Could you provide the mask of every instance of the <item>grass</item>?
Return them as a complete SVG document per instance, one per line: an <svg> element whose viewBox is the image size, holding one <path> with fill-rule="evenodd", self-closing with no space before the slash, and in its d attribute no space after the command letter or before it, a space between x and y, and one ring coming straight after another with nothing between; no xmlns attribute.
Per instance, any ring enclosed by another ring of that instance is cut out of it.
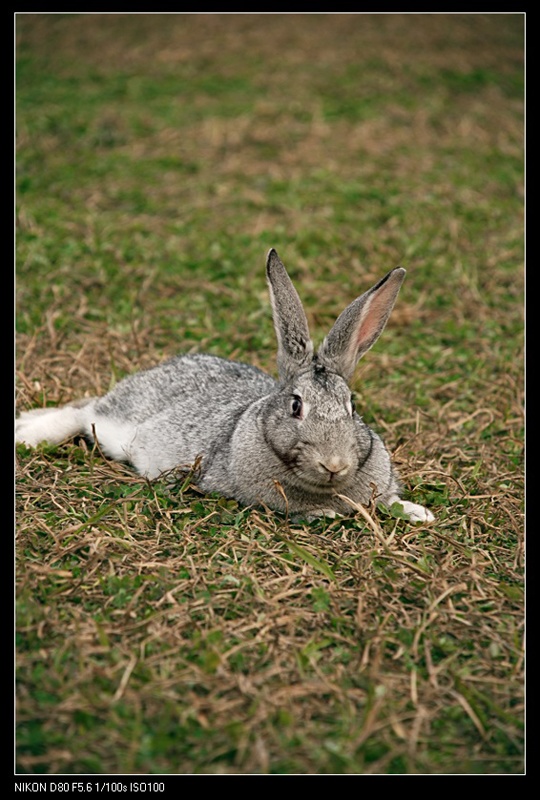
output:
<svg viewBox="0 0 540 800"><path fill-rule="evenodd" d="M354 389L363 415L385 438L403 475L409 498L432 508L437 522L417 527L382 510L303 525L217 497L206 497L182 478L149 484L79 441L58 448L17 449L16 633L17 637L16 768L17 774L523 774L524 767L523 428L523 14L61 14L17 14L17 407L52 405L104 391L124 375L180 351L209 351L275 370L275 345L264 275L265 251L274 245L297 283L315 336L320 340L344 305L399 263L409 274L384 338L360 365Z"/></svg>

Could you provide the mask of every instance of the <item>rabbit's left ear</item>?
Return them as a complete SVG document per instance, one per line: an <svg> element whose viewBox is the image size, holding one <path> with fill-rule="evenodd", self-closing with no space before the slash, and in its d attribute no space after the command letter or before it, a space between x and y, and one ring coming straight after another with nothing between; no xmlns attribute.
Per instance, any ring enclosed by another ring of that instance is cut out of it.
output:
<svg viewBox="0 0 540 800"><path fill-rule="evenodd" d="M274 325L278 342L277 366L280 378L285 379L291 376L312 359L313 349L305 313L297 292L293 285L283 264L280 260L274 248L268 252L266 268L268 282L273 312Z"/></svg>
<svg viewBox="0 0 540 800"><path fill-rule="evenodd" d="M399 267L392 270L373 287L355 300L340 315L318 351L319 358L330 368L337 372L349 382L352 377L358 360L367 352L380 336L390 315L406 273L405 269Z"/></svg>

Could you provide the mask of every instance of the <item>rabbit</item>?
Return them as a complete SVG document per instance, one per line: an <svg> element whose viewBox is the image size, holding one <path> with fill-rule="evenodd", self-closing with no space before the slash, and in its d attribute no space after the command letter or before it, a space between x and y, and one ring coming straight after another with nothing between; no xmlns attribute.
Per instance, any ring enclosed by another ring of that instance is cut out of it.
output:
<svg viewBox="0 0 540 800"><path fill-rule="evenodd" d="M349 387L357 362L377 340L387 322L407 271L397 266L343 311L315 353L303 306L283 263L273 247L267 254L266 271L278 348L277 356L278 380L253 366L205 354L177 355L154 367L123 378L107 395L74 402L59 408L46 408L22 412L16 422L16 441L34 447L45 440L54 445L79 434L97 443L105 456L128 463L143 476L153 480L169 470L198 464L196 483L202 491L236 499L241 505L261 507L310 520L323 516L350 515L355 504L367 505L374 501L389 507L399 502L404 516L413 522L432 522L435 516L421 505L400 499L401 483L382 440L356 412Z"/></svg>

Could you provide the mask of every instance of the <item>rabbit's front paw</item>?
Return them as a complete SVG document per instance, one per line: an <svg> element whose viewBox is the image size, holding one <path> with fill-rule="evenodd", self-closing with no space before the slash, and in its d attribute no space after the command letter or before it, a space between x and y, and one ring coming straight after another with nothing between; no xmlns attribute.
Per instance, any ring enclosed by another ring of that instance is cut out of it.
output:
<svg viewBox="0 0 540 800"><path fill-rule="evenodd" d="M404 512L408 517L411 522L430 522L434 521L435 517L428 509L418 504L407 501L399 500L400 504Z"/></svg>
<svg viewBox="0 0 540 800"><path fill-rule="evenodd" d="M322 518L334 519L338 516L335 510L331 509L317 509L309 512L301 513L293 516L292 521L295 522L312 522Z"/></svg>

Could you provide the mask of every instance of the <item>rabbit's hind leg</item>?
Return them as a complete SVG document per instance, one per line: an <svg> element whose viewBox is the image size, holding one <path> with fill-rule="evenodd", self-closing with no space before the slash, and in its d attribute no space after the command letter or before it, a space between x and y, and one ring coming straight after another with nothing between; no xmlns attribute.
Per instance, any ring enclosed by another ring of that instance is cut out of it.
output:
<svg viewBox="0 0 540 800"><path fill-rule="evenodd" d="M91 400L57 408L41 408L22 412L16 420L16 442L25 444L31 447L35 447L42 442L47 442L52 445L58 444L77 435L83 435L87 433L86 427L87 413L86 407Z"/></svg>

